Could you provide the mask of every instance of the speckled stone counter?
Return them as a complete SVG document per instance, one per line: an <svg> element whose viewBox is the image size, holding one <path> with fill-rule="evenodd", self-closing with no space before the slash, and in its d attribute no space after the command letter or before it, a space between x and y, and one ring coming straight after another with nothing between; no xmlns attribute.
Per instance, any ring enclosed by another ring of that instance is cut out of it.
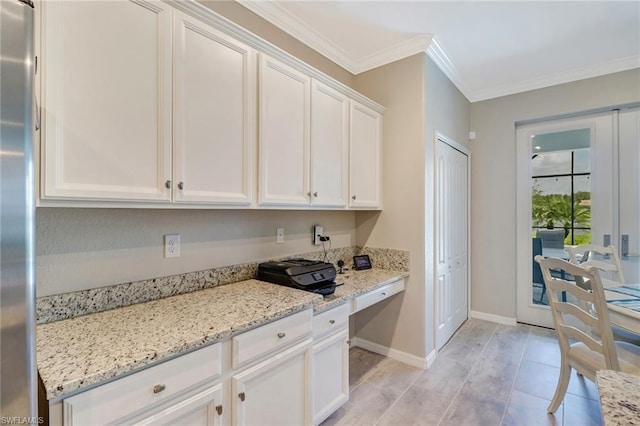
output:
<svg viewBox="0 0 640 426"><path fill-rule="evenodd" d="M382 269L369 269L371 270L354 271L350 270L338 275L335 280L337 284L344 283L336 288L334 294L326 296L321 300L314 302L314 312L317 313L323 312L348 301L360 295L400 279L409 276L408 272L393 271Z"/></svg>
<svg viewBox="0 0 640 426"><path fill-rule="evenodd" d="M56 400L65 395L131 372L142 367L204 346L313 306L316 313L325 311L386 284L408 276L408 272L374 269L362 271L350 271L337 277L336 282L342 283L333 294L325 297L312 293L263 282L253 279L87 315L37 325L37 355L38 369L49 400Z"/></svg>
<svg viewBox="0 0 640 426"><path fill-rule="evenodd" d="M611 426L618 425L623 426L640 425L640 376L609 370L602 370L597 372L596 378L600 399L603 422L605 426Z"/></svg>
<svg viewBox="0 0 640 426"><path fill-rule="evenodd" d="M69 319L37 326L37 365L49 400L129 372L141 367L203 346L299 311L323 299L320 295L253 280L241 282Z"/></svg>

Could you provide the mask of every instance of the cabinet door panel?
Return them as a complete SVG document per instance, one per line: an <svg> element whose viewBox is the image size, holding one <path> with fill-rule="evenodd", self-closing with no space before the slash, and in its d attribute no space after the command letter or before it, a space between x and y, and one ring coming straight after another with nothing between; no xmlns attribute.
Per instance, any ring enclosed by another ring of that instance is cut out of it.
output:
<svg viewBox="0 0 640 426"><path fill-rule="evenodd" d="M174 201L179 202L213 202L248 205L251 201L253 178L252 168L255 145L254 131L255 85L254 52L248 47L204 24L181 13L176 12L175 29L175 106L174 110L175 128L174 152L175 156L175 181L183 185L174 185Z"/></svg>
<svg viewBox="0 0 640 426"><path fill-rule="evenodd" d="M44 81L42 154L44 165L42 188L42 198L71 198L155 201L170 199L170 191L165 188L165 181L171 178L171 10L161 2L123 1L119 2L42 2L43 12L42 60Z"/></svg>
<svg viewBox="0 0 640 426"><path fill-rule="evenodd" d="M222 424L222 384L219 384L195 395L173 404L169 407L161 410L138 421L128 422L137 426L148 425L165 425L169 426L178 424L189 425L218 426ZM220 415L215 409L220 405Z"/></svg>
<svg viewBox="0 0 640 426"><path fill-rule="evenodd" d="M328 337L318 343L314 344L313 355L313 381L314 385L313 412L313 424L319 424L329 416L349 399L349 376L348 369L349 365L348 348L348 330L345 326L343 331Z"/></svg>
<svg viewBox="0 0 640 426"><path fill-rule="evenodd" d="M233 423L239 425L272 425L276 426L291 425L306 425L310 423L310 412L311 338L271 358L232 377L232 401L234 416Z"/></svg>
<svg viewBox="0 0 640 426"><path fill-rule="evenodd" d="M313 205L322 206L345 206L347 197L348 167L348 131L349 101L347 97L328 87L314 80L312 84L311 107L311 180L310 184L312 196L311 201Z"/></svg>
<svg viewBox="0 0 640 426"><path fill-rule="evenodd" d="M271 205L309 205L308 165L309 161L309 106L310 78L264 55L260 55L260 69L259 136L260 204Z"/></svg>
<svg viewBox="0 0 640 426"><path fill-rule="evenodd" d="M381 199L381 152L382 118L380 114L354 101L351 101L350 124L350 169L349 173L350 185L350 207L361 207L376 208L380 207Z"/></svg>

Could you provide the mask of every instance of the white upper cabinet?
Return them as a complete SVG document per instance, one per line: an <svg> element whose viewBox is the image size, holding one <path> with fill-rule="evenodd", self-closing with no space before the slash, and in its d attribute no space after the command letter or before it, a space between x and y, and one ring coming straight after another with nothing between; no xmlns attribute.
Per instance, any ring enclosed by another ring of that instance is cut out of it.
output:
<svg viewBox="0 0 640 426"><path fill-rule="evenodd" d="M350 161L349 174L349 193L350 197L349 204L351 208L381 208L381 162L382 118L381 114L351 99L350 118L350 142L349 157Z"/></svg>
<svg viewBox="0 0 640 426"><path fill-rule="evenodd" d="M348 187L348 158L349 100L346 96L327 86L313 79L311 98L311 165L310 169L311 175L310 182L311 204L315 206L340 207L346 206Z"/></svg>
<svg viewBox="0 0 640 426"><path fill-rule="evenodd" d="M261 54L259 72L259 124L258 128L259 150L259 203L265 205L308 205L310 200L308 163L309 165L310 77L266 55Z"/></svg>
<svg viewBox="0 0 640 426"><path fill-rule="evenodd" d="M247 46L203 23L180 12L176 12L174 35L174 187L174 202L238 204L248 205L252 202L253 173L255 142L255 52Z"/></svg>
<svg viewBox="0 0 640 426"><path fill-rule="evenodd" d="M96 2L44 2L39 3L42 9L41 48L43 79L42 107L43 129L41 144L41 198L103 200L170 201L171 194L164 184L171 179L171 140L172 134L171 111L171 8L164 3L142 1Z"/></svg>

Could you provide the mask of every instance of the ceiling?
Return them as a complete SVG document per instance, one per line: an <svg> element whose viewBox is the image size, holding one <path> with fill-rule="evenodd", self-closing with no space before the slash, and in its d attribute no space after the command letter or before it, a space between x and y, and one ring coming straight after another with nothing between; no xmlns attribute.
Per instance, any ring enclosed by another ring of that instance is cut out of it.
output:
<svg viewBox="0 0 640 426"><path fill-rule="evenodd" d="M283 1L237 0L246 7L327 57L352 73L357 74L420 52L426 52L471 102L477 101L640 67L640 1L364 1Z"/></svg>

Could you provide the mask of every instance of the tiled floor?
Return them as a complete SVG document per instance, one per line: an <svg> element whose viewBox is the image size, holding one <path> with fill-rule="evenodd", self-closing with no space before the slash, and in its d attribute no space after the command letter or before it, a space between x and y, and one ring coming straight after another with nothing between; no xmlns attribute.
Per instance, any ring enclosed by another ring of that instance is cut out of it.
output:
<svg viewBox="0 0 640 426"><path fill-rule="evenodd" d="M478 425L565 425L569 426L600 425L601 419L596 384L573 373L567 395L555 415L548 415L546 409L554 393L559 371L560 354L554 331L525 325L505 326L479 320L468 320L441 351L433 365L424 371L358 348L352 348L350 354L350 401L323 423L323 426L338 425L453 425L457 426Z"/></svg>

